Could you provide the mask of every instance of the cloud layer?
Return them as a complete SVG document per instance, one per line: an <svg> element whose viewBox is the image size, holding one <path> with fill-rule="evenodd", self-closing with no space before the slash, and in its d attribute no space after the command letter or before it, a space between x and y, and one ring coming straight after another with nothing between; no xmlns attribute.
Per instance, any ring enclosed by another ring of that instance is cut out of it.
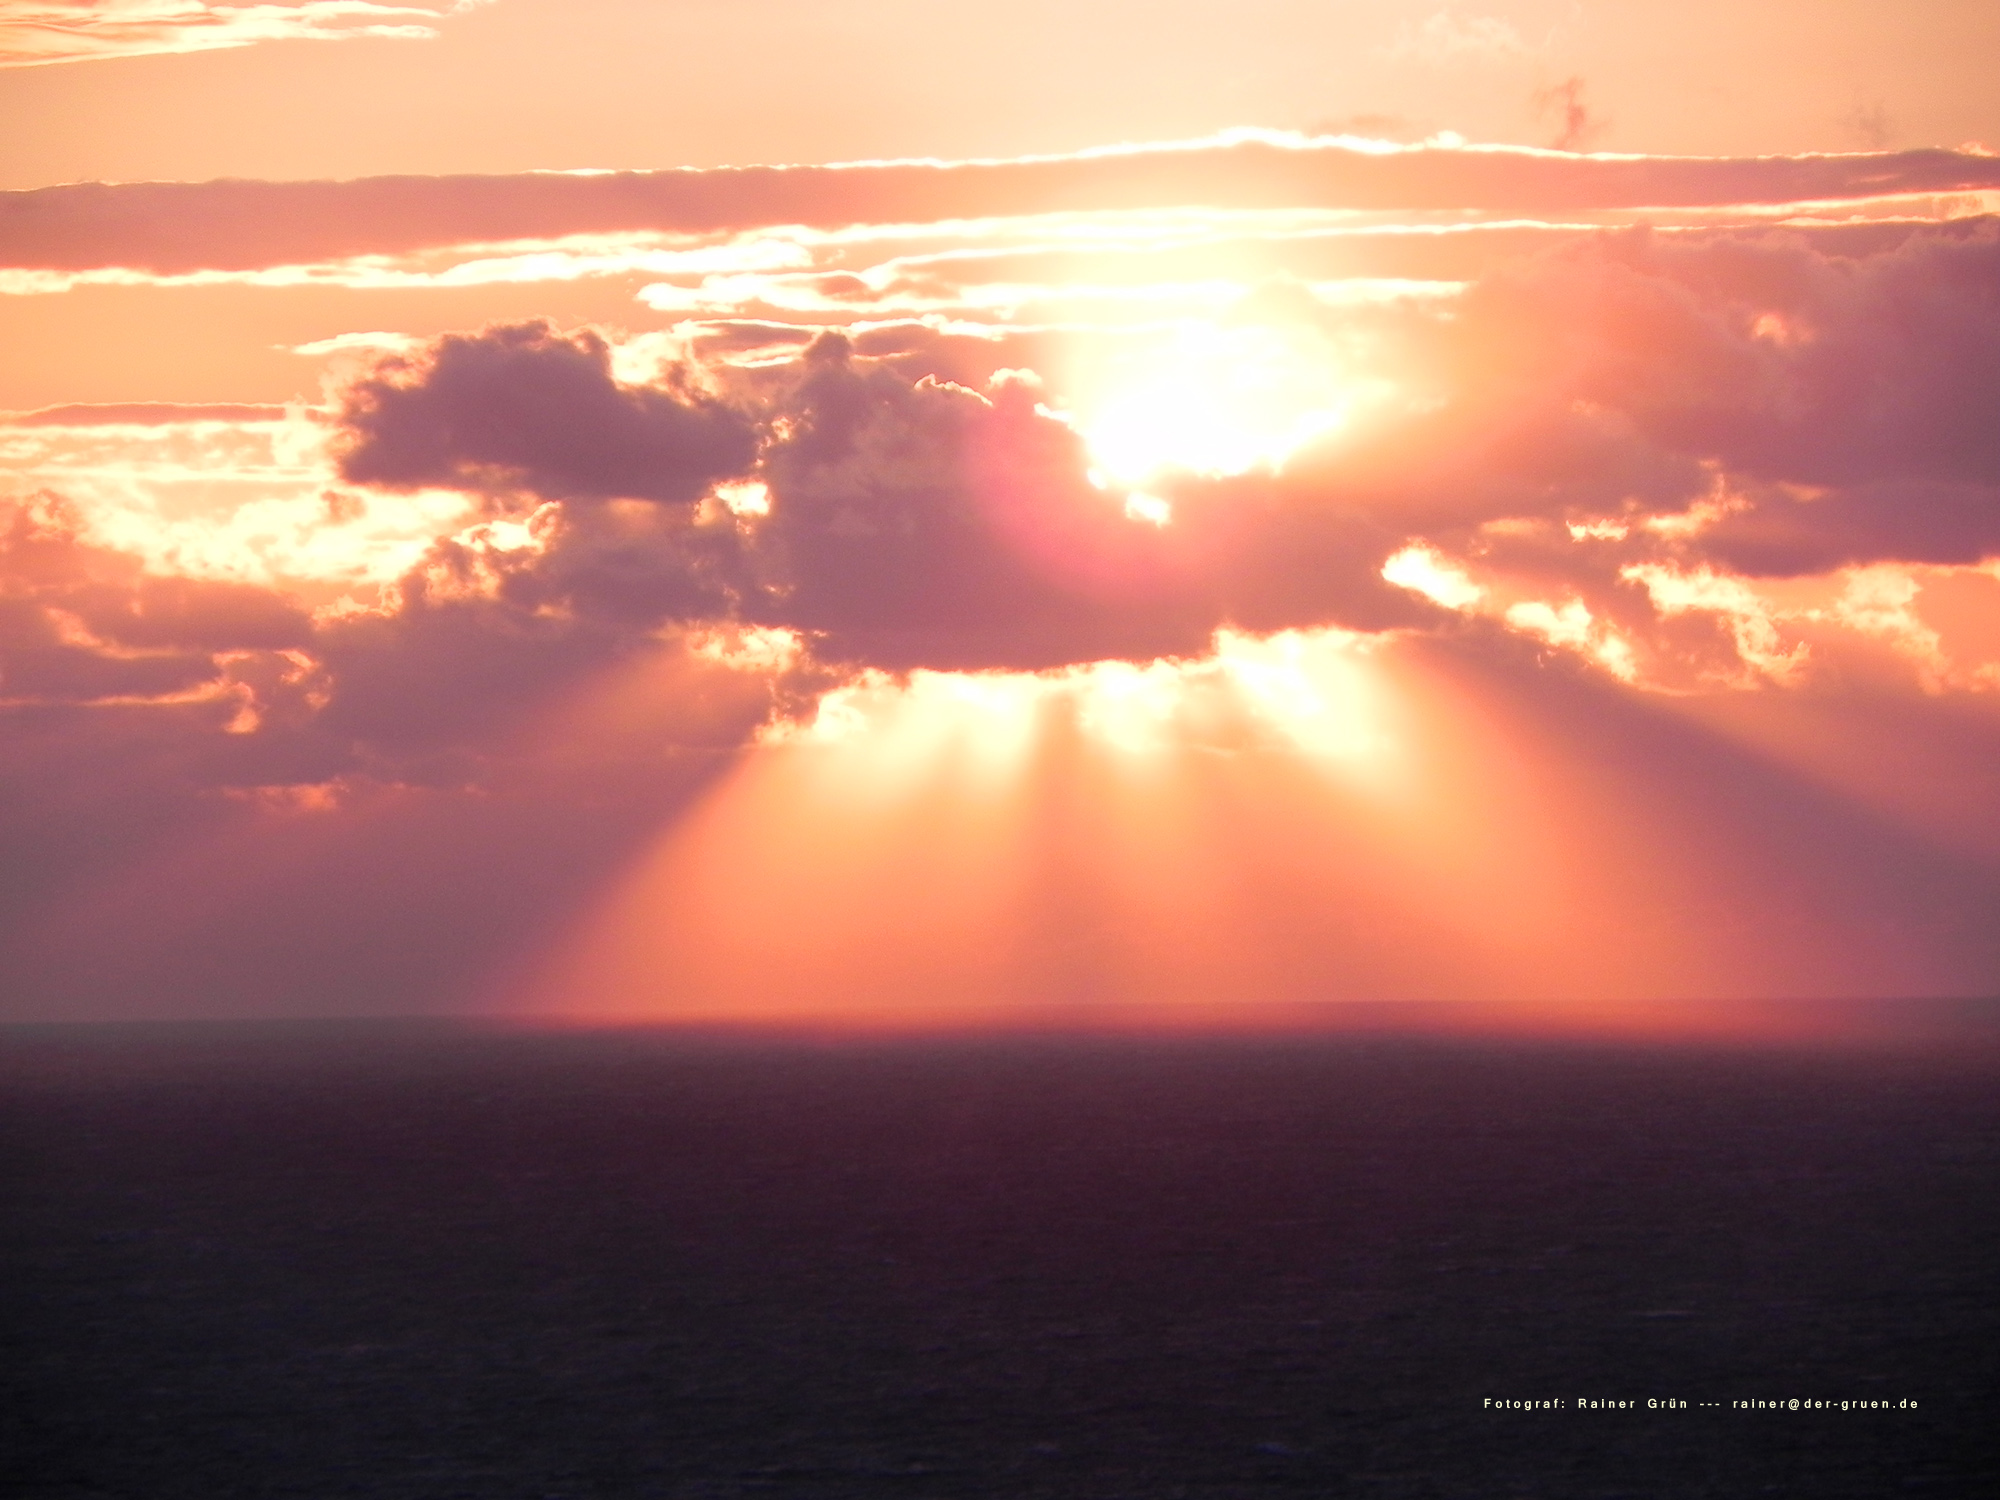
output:
<svg viewBox="0 0 2000 1500"><path fill-rule="evenodd" d="M603 341L526 326L443 340L419 367L402 362L352 387L344 413L348 480L460 486L545 501L646 500L678 506L674 542L656 539L658 616L802 629L835 658L892 667L1056 666L1095 659L1196 653L1215 628L1412 627L1426 607L1382 582L1383 564L1414 541L1442 547L1477 569L1514 569L1552 597L1623 617L1639 639L1668 627L1633 569L1790 578L1882 564L1973 565L2000 552L1999 235L1977 223L1898 236L1867 255L1832 255L1783 230L1677 239L1638 232L1600 236L1505 266L1450 303L1310 315L1371 330L1379 357L1405 371L1404 395L1272 471L1166 477L1172 524L1148 525L1127 513L1130 491L1096 476L1087 444L1030 380L996 374L990 340L932 335L866 355L835 335L784 365L706 371L713 395L683 366L646 389L617 386ZM767 508L717 524L710 486L754 467ZM625 587L641 591L636 554L624 553Z"/></svg>
<svg viewBox="0 0 2000 1500"><path fill-rule="evenodd" d="M1397 393L1274 468L1218 475L1168 471L1153 484L1168 524L1098 470L1087 440L1037 379L1001 367L1026 347L916 327L820 338L774 364L665 362L623 379L604 335L527 323L441 337L417 353L388 355L349 380L331 417L337 478L359 495L459 490L487 519L438 543L385 601L312 628L275 594L262 614L171 589L69 526L73 593L47 593L61 501L18 509L9 556L18 629L6 692L16 701L172 698L226 680L211 651L301 650L343 664L325 691L337 719L354 672L373 681L370 715L387 724L392 679L426 715L449 686L405 665L375 669L362 642L408 630L496 655L464 680L506 680L508 652L521 654L523 684L603 662L666 629L789 630L824 670L1030 668L1200 655L1216 629L1441 629L1458 614L1490 614L1537 638L1587 648L1640 682L1740 666L1759 587L1880 567L1974 568L2000 553L2000 233L1978 223L1905 233L1862 255L1835 255L1781 229L1682 239L1639 232L1601 235L1505 265L1444 306L1400 302L1357 312L1293 300L1286 312L1366 334ZM168 421L174 412L142 407L39 413L37 423ZM239 625L252 617L293 620L282 642ZM185 618L211 633L174 637L165 622ZM334 526L361 501L326 502Z"/></svg>

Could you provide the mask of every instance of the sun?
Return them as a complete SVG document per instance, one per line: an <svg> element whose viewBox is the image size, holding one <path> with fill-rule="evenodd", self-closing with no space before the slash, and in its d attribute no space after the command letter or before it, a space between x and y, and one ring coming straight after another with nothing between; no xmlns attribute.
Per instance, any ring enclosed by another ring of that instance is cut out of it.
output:
<svg viewBox="0 0 2000 1500"><path fill-rule="evenodd" d="M1101 475L1133 487L1172 469L1214 476L1278 467L1302 445L1345 424L1352 402L1352 385L1339 361L1310 330L1265 324L1225 325L1189 322L1107 353L1082 375L1075 419Z"/></svg>

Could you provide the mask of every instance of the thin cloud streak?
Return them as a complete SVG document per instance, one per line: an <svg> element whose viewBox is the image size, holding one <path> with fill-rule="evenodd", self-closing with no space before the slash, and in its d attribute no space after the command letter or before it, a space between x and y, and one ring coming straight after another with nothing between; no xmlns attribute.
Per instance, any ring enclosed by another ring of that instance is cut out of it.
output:
<svg viewBox="0 0 2000 1500"><path fill-rule="evenodd" d="M440 35L434 22L488 4L493 0L455 0L447 6L375 3L371 0L308 0L301 4L216 5L197 0L0 0L0 68L29 67L143 56L234 49L274 41L333 41L359 38L426 40Z"/></svg>

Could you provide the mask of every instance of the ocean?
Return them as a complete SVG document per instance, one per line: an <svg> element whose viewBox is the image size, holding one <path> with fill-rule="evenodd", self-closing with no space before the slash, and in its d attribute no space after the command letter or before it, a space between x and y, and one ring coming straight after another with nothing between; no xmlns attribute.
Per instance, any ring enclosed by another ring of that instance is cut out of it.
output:
<svg viewBox="0 0 2000 1500"><path fill-rule="evenodd" d="M2000 1492L1990 1431L2000 1379L2000 1055L1989 1042L1821 1046L1356 1035L999 1034L862 1038L686 1029L551 1031L456 1023L326 1022L11 1027L0 1032L1 1493L24 1500L257 1497L1043 1497L1084 1500L1309 1496L1968 1496Z"/></svg>

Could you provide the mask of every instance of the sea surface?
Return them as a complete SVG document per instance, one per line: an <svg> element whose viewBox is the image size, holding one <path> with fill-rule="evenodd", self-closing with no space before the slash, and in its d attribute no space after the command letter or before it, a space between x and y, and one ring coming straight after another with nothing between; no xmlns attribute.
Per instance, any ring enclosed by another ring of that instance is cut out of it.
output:
<svg viewBox="0 0 2000 1500"><path fill-rule="evenodd" d="M1276 1496L1988 1496L2000 1490L2000 1054L1988 1043L1739 1046L1393 1036L1021 1035L839 1039L666 1030L549 1032L433 1022L9 1027L0 1038L0 1495L47 1500L267 1497L1037 1497L1115 1500Z"/></svg>

